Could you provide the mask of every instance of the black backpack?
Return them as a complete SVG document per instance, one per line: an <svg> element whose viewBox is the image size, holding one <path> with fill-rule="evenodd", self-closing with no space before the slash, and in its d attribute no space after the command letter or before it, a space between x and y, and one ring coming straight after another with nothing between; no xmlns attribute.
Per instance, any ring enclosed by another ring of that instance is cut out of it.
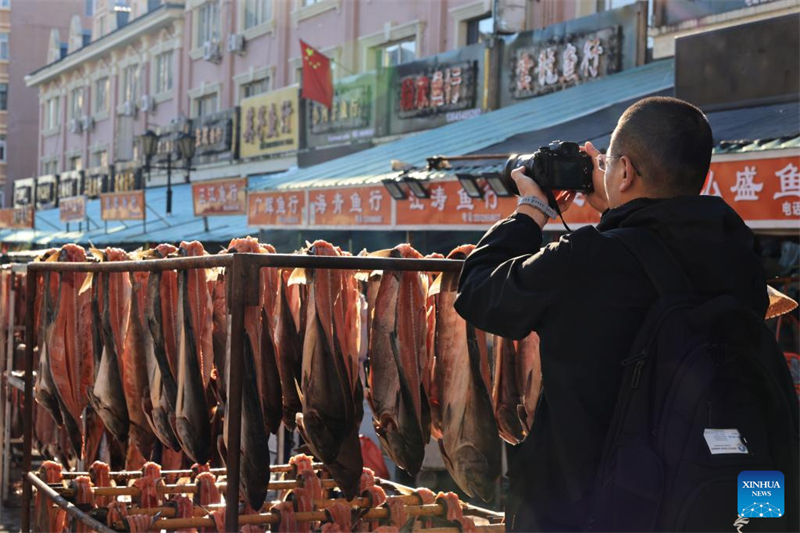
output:
<svg viewBox="0 0 800 533"><path fill-rule="evenodd" d="M629 354L622 362L623 380L604 448L591 504L582 527L589 531L730 531L800 531L798 477L800 456L797 399L785 359L763 318L729 296L699 298L671 252L656 235L644 229L624 228L603 233L621 241L644 269L660 296L648 313ZM785 476L785 514L780 518L738 518L737 477L744 470L780 470ZM705 436L707 429L738 430L741 440L740 453L711 453Z"/></svg>

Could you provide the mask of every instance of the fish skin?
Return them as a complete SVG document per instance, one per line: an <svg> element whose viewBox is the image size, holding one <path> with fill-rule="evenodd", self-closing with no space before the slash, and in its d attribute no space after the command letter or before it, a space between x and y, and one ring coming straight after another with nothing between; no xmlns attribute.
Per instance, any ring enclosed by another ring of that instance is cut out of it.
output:
<svg viewBox="0 0 800 533"><path fill-rule="evenodd" d="M512 340L495 336L494 343L495 362L494 371L494 378L492 390L492 401L500 435L502 439L513 445L519 444L526 437L527 433L518 414L518 407L522 402L522 395L518 387L517 366L517 350L515 344Z"/></svg>
<svg viewBox="0 0 800 533"><path fill-rule="evenodd" d="M220 397L220 402L225 402L227 397L226 388L227 384L226 380L225 367L228 350L228 319L227 306L226 283L224 271L220 270L217 274L217 278L212 281L213 324L212 335L214 355L214 364L216 371L216 389Z"/></svg>
<svg viewBox="0 0 800 533"><path fill-rule="evenodd" d="M52 379L47 348L49 343L47 340L55 324L55 314L54 303L58 289L58 276L46 270L39 277L37 281L36 307L38 316L35 323L39 324L37 338L38 345L34 348L38 353L38 360L35 393L36 400L50 415L58 426L63 426L63 421L56 393L56 386ZM46 285L52 289L45 291Z"/></svg>
<svg viewBox="0 0 800 533"><path fill-rule="evenodd" d="M181 271L178 276L178 322L179 327L178 358L178 386L175 416L175 433L183 451L194 462L201 464L208 462L212 450L210 417L206 397L206 380L204 376L203 351L208 347L207 356L211 361L213 351L210 340L211 332L211 314L209 309L211 302L205 279L205 269L190 269ZM200 242L194 241L190 243L182 242L179 252L187 256L199 256L205 253ZM207 343L203 336L209 337Z"/></svg>
<svg viewBox="0 0 800 533"><path fill-rule="evenodd" d="M154 443L155 436L144 410L142 399L150 399L151 395L148 368L148 350L152 349L152 339L146 325L145 308L146 287L149 276L149 272L131 272L129 276L131 287L130 318L125 339L124 366L124 388L130 421L129 434L131 439L143 456L150 457Z"/></svg>
<svg viewBox="0 0 800 533"><path fill-rule="evenodd" d="M540 352L540 340L537 332L531 332L527 337L518 342L517 374L518 378L518 386L522 396L522 402L518 408L518 413L526 432L530 433L533 426L536 407L542 392L543 386Z"/></svg>
<svg viewBox="0 0 800 533"><path fill-rule="evenodd" d="M92 406L103 421L105 426L117 440L124 444L127 440L130 423L123 377L124 365L124 336L127 329L130 312L131 290L129 275L125 273L103 273L93 279L98 302L102 307L99 326L103 345L103 349L99 364L95 369L94 385L89 396ZM104 261L116 261L125 260L129 257L124 251L108 248L103 252Z"/></svg>
<svg viewBox="0 0 800 533"><path fill-rule="evenodd" d="M87 392L91 386L94 369L94 356L91 336L84 333L91 330L91 292L78 293L88 275L84 273L64 272L59 277L54 322L45 341L49 343L47 353L50 371L63 420L72 448L79 458L83 453L83 433L81 417L87 402ZM86 260L86 251L76 244L67 244L57 254L49 259L68 262L81 262Z"/></svg>
<svg viewBox="0 0 800 533"><path fill-rule="evenodd" d="M437 329L436 342L437 359L435 376L441 400L442 434L439 444L446 467L460 488L469 495L488 501L493 497L501 468L500 441L484 370L488 365L485 338L457 314L454 307L457 285L457 275L446 273L441 277L441 291L438 295L436 325ZM464 259L474 247L470 245L457 248L449 254L448 259Z"/></svg>

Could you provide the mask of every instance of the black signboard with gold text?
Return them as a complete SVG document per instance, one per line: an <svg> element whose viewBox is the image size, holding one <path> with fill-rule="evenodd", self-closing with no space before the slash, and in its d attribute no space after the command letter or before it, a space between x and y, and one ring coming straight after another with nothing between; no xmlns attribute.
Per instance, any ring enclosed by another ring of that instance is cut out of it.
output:
<svg viewBox="0 0 800 533"><path fill-rule="evenodd" d="M143 189L143 184L142 169L135 161L129 161L115 164L114 171L108 192L126 192Z"/></svg>
<svg viewBox="0 0 800 533"><path fill-rule="evenodd" d="M195 138L195 156L193 160L193 164L206 164L221 161L228 161L238 158L236 138L236 131L239 112L239 108L234 108L203 116L192 120L192 133Z"/></svg>
<svg viewBox="0 0 800 533"><path fill-rule="evenodd" d="M84 184L84 170L76 170L73 171L61 173L58 178L58 199L73 197L83 194Z"/></svg>
<svg viewBox="0 0 800 533"><path fill-rule="evenodd" d="M34 204L35 184L35 178L27 178L23 179L14 180L14 191L13 206L16 208L30 206Z"/></svg>
<svg viewBox="0 0 800 533"><path fill-rule="evenodd" d="M114 175L114 165L95 167L86 170L84 180L84 193L87 198L94 199L99 198L100 194L106 193L111 191L112 179Z"/></svg>
<svg viewBox="0 0 800 533"><path fill-rule="evenodd" d="M46 175L44 176L40 176L36 179L35 198L35 207L37 211L42 210L51 209L58 206L58 198L57 191L58 177L55 175Z"/></svg>

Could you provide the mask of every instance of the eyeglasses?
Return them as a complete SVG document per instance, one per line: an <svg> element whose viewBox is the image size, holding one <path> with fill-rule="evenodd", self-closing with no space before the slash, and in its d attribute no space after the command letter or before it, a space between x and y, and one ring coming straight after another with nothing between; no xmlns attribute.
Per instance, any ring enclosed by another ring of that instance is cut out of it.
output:
<svg viewBox="0 0 800 533"><path fill-rule="evenodd" d="M596 158L598 169L602 171L606 171L607 167L607 162L608 160L621 158L623 156L609 156L605 154L598 154Z"/></svg>

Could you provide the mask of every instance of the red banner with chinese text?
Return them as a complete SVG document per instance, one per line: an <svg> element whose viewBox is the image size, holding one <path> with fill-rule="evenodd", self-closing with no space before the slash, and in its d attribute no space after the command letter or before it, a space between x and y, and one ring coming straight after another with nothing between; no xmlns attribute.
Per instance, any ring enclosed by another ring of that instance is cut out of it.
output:
<svg viewBox="0 0 800 533"><path fill-rule="evenodd" d="M745 221L751 228L760 229L800 228L800 155L759 159L741 159L737 157L712 163L703 194L722 197Z"/></svg>
<svg viewBox="0 0 800 533"><path fill-rule="evenodd" d="M82 221L86 219L86 196L73 196L75 197L59 198L60 221L64 222Z"/></svg>
<svg viewBox="0 0 800 533"><path fill-rule="evenodd" d="M7 229L29 229L34 227L34 210L32 206L27 206L25 207L0 209L0 228Z"/></svg>
<svg viewBox="0 0 800 533"><path fill-rule="evenodd" d="M237 179L217 180L192 184L194 211L195 216L222 216L247 214L247 196L246 192L247 184L247 178L235 178Z"/></svg>
<svg viewBox="0 0 800 533"><path fill-rule="evenodd" d="M300 226L305 224L305 191L275 192L255 192L251 191L248 195L247 226Z"/></svg>
<svg viewBox="0 0 800 533"><path fill-rule="evenodd" d="M145 193L143 190L114 193L100 194L101 208L101 216L102 220L145 220Z"/></svg>
<svg viewBox="0 0 800 533"><path fill-rule="evenodd" d="M321 189L309 191L309 200L308 213L310 226L381 226L388 227L392 225L392 211L391 204L392 200L387 190L382 185L373 187L362 187L327 189Z"/></svg>

